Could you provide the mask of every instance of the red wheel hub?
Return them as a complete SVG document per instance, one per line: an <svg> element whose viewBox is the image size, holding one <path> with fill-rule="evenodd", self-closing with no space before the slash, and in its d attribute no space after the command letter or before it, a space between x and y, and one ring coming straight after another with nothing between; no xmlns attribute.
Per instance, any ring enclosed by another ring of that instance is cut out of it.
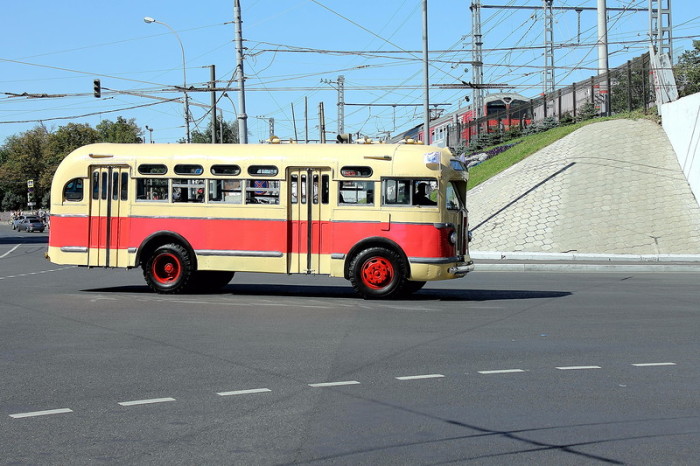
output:
<svg viewBox="0 0 700 466"><path fill-rule="evenodd" d="M362 282L367 286L374 289L380 289L385 287L392 282L394 275L394 267L390 261L383 257L373 257L364 262L361 271Z"/></svg>
<svg viewBox="0 0 700 466"><path fill-rule="evenodd" d="M158 282L162 284L170 283L178 279L181 273L181 264L179 258L169 252L158 256L153 262L151 270L153 278Z"/></svg>

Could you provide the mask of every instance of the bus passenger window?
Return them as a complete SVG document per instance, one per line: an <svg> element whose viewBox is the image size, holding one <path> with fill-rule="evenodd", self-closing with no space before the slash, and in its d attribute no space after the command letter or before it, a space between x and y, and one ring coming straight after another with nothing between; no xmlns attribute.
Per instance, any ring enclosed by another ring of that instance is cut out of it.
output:
<svg viewBox="0 0 700 466"><path fill-rule="evenodd" d="M410 205L411 180L405 179L386 179L382 181L383 189L383 201L385 205Z"/></svg>
<svg viewBox="0 0 700 466"><path fill-rule="evenodd" d="M136 183L137 197L137 201L157 201L168 200L168 180L161 178L138 178Z"/></svg>
<svg viewBox="0 0 700 466"><path fill-rule="evenodd" d="M121 200L127 200L128 198L128 182L129 178L128 173L124 172L123 171L121 178Z"/></svg>
<svg viewBox="0 0 700 466"><path fill-rule="evenodd" d="M64 187L63 194L64 200L77 202L78 201L82 201L83 197L83 178L74 178L66 183Z"/></svg>
<svg viewBox="0 0 700 466"><path fill-rule="evenodd" d="M238 204L242 204L241 180L233 179L214 179L209 181L208 201L216 203Z"/></svg>
<svg viewBox="0 0 700 466"><path fill-rule="evenodd" d="M246 180L246 204L279 204L279 192L280 182L275 180Z"/></svg>
<svg viewBox="0 0 700 466"><path fill-rule="evenodd" d="M202 203L204 202L204 195L205 181L202 179L186 179L174 178L172 181L172 196L173 202L179 202Z"/></svg>
<svg viewBox="0 0 700 466"><path fill-rule="evenodd" d="M339 181L339 196L338 201L339 205L374 205L374 182L368 181Z"/></svg>

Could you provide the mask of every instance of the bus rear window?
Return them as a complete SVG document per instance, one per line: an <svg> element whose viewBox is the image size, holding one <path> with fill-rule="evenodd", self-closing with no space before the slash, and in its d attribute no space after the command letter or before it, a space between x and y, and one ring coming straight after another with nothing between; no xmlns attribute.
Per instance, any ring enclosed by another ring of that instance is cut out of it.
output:
<svg viewBox="0 0 700 466"><path fill-rule="evenodd" d="M75 202L83 200L83 178L74 178L65 184L63 192L63 196L66 201L73 201Z"/></svg>
<svg viewBox="0 0 700 466"><path fill-rule="evenodd" d="M162 175L167 173L167 166L160 164L140 164L137 171L141 174Z"/></svg>

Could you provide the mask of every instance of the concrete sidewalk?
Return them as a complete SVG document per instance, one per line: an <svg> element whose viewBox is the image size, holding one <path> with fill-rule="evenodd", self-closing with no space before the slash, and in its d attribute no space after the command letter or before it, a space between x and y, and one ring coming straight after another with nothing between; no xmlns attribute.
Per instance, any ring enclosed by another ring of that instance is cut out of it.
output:
<svg viewBox="0 0 700 466"><path fill-rule="evenodd" d="M474 235L471 248L478 269L504 265L525 264L531 266L545 263L572 269L593 264L605 266L694 270L700 266L700 207L692 194L663 129L652 121L614 120L588 125L533 155L470 191L467 200L470 216L470 227Z"/></svg>

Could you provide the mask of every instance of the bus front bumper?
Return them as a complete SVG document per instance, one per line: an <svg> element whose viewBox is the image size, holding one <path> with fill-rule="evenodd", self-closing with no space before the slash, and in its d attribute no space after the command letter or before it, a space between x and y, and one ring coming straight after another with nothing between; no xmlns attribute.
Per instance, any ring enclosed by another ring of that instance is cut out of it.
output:
<svg viewBox="0 0 700 466"><path fill-rule="evenodd" d="M454 274L456 278L459 278L474 270L475 267L473 261L469 261L468 263L464 264L457 265L449 268L448 271L450 274Z"/></svg>

